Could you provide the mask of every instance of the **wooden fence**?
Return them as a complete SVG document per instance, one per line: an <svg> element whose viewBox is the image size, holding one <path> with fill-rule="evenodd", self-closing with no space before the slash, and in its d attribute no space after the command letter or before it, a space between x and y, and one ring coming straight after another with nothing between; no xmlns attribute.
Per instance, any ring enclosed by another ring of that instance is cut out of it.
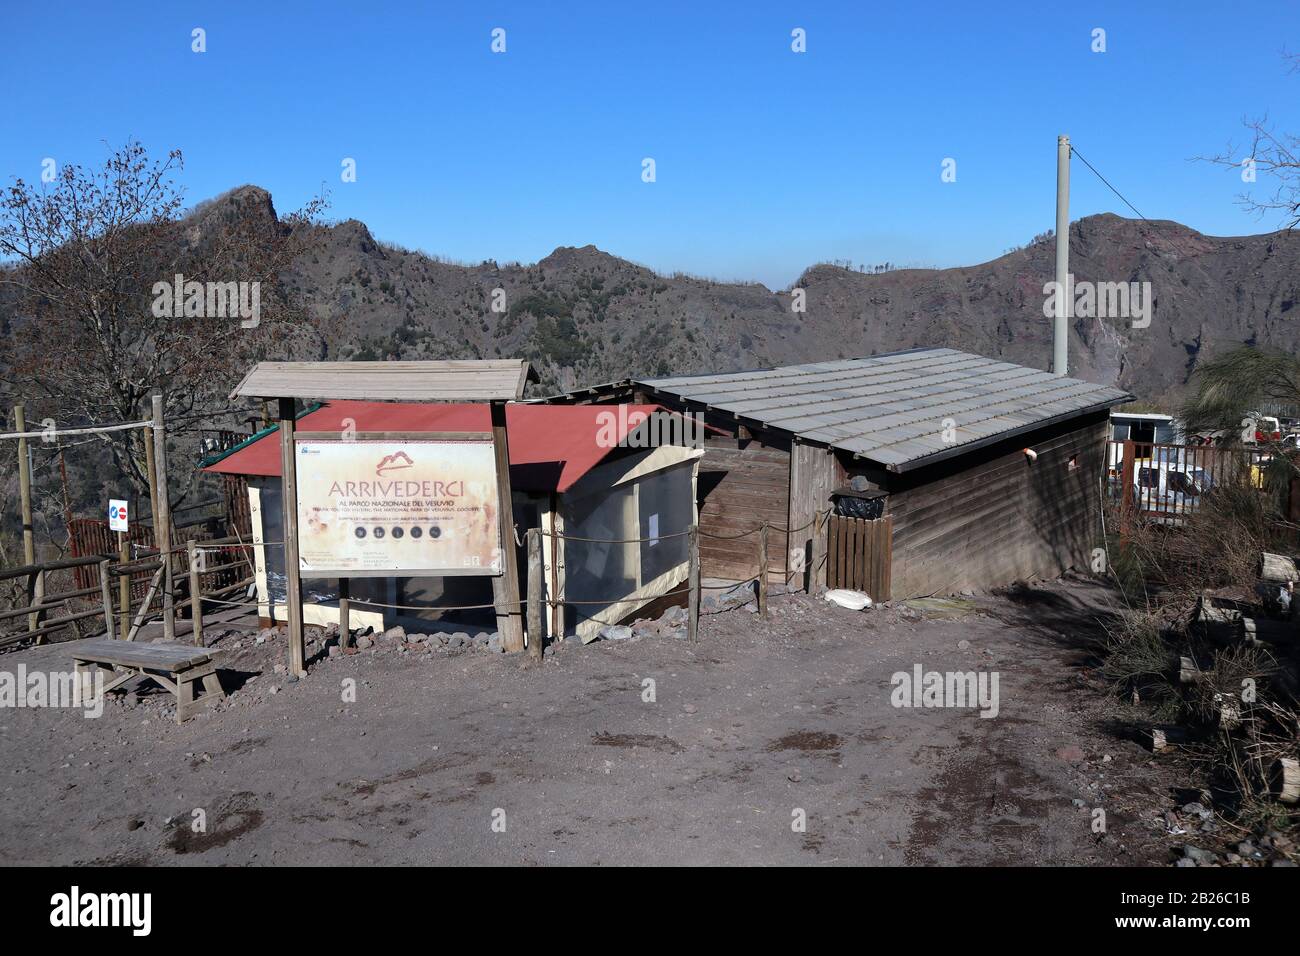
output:
<svg viewBox="0 0 1300 956"><path fill-rule="evenodd" d="M1269 450L1260 448L1123 441L1109 441L1106 461L1108 497L1119 506L1126 521L1132 518L1169 525L1180 524L1199 509L1204 496L1215 488L1233 484L1247 484L1263 489L1264 473L1271 457Z"/></svg>
<svg viewBox="0 0 1300 956"><path fill-rule="evenodd" d="M892 517L887 515L877 519L861 519L832 514L827 525L827 587L864 591L874 601L890 600L892 585Z"/></svg>
<svg viewBox="0 0 1300 956"><path fill-rule="evenodd" d="M27 603L0 613L0 647L34 638L38 643L52 633L71 627L80 638L82 620L101 618L106 634L132 640L144 622L156 613L164 613L153 604L162 597L164 562L156 551L144 558L125 562L112 552L19 567L0 571L0 581L25 581ZM172 550L174 579L183 598L174 602L174 610L189 609L194 643L202 643L202 604L210 599L239 601L238 594L254 583L252 551L239 536L200 542L190 539L184 547ZM90 585L74 580L76 586L66 591L45 594L42 584L52 574L63 570L92 577ZM120 585L143 574L147 586L138 599ZM20 630L4 634L5 624L23 618ZM46 613L62 609L62 616L46 619ZM91 604L89 609L79 609L77 604ZM101 622L92 620L91 624L97 631Z"/></svg>

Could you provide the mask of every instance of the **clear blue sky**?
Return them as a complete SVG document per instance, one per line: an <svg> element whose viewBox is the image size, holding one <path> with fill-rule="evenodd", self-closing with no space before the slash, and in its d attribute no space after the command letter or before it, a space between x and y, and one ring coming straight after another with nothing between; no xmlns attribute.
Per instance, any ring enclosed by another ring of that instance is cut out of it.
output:
<svg viewBox="0 0 1300 956"><path fill-rule="evenodd" d="M7 106L0 128L0 177L38 180L41 161L99 163L110 145L135 137L156 153L183 149L187 195L194 202L246 182L269 188L282 211L301 205L325 183L331 192L330 218L364 220L377 237L461 260L535 261L560 245L594 245L652 267L785 286L815 260L949 266L984 261L1054 225L1055 136L1062 131L1149 218L1177 219L1210 234L1235 235L1274 229L1232 204L1242 185L1235 174L1189 160L1243 140L1242 117L1267 113L1283 130L1300 131L1300 75L1286 75L1281 50L1300 51L1300 4L1289 2L958 3L954 2L752 3L634 3L178 2L10 3L0 28L0 71ZM1126 208L1075 160L1072 217ZM507 53L491 53L491 30L505 28ZM656 159L657 183L641 182L642 158ZM206 29L207 53L190 52L194 27ZM344 156L357 162L357 182L339 181ZM957 159L957 182L941 183L941 162ZM1106 29L1107 53L1090 51L1094 27ZM807 53L790 51L795 27L807 30Z"/></svg>

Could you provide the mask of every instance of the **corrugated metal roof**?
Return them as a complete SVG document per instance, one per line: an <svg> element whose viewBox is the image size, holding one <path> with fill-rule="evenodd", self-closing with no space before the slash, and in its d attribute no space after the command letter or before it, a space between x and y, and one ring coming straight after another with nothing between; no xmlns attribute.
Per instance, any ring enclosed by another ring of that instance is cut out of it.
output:
<svg viewBox="0 0 1300 956"><path fill-rule="evenodd" d="M1060 420L1132 400L1132 396L1120 390L947 348L922 348L858 359L822 362L729 374L670 377L637 381L642 386L729 413L763 426L788 431L803 439L848 450L899 472L970 450Z"/></svg>
<svg viewBox="0 0 1300 956"><path fill-rule="evenodd" d="M660 406L651 404L625 406L625 414L612 414L613 406L595 405L553 406L513 403L506 406L507 435L512 485L515 489L564 492L608 456L613 449ZM491 429L490 407L485 404L418 404L336 400L297 416L297 427L301 433L341 431L349 420L360 435L368 432L423 433L487 431ZM282 469L278 425L259 433L237 446L200 464L207 472L279 477Z"/></svg>
<svg viewBox="0 0 1300 956"><path fill-rule="evenodd" d="M375 401L504 401L521 399L527 382L537 378L525 360L456 360L440 361L260 362L252 369L232 392L230 397L370 400Z"/></svg>

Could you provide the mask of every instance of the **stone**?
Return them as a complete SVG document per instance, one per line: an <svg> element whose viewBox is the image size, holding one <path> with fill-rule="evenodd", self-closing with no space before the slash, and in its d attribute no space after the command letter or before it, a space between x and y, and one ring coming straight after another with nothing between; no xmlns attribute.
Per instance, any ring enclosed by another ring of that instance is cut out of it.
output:
<svg viewBox="0 0 1300 956"><path fill-rule="evenodd" d="M342 655L343 651L337 644L331 644L328 649L328 657L333 658Z"/></svg>
<svg viewBox="0 0 1300 956"><path fill-rule="evenodd" d="M963 639L958 642L958 648L964 650L970 647L970 643L968 640Z"/></svg>
<svg viewBox="0 0 1300 956"><path fill-rule="evenodd" d="M1209 864L1217 862L1218 858L1216 854L1211 851L1202 849L1189 844L1183 846L1183 854L1185 858L1190 860L1197 864Z"/></svg>
<svg viewBox="0 0 1300 956"><path fill-rule="evenodd" d="M615 641L620 640L625 640L633 637L633 633L632 628L622 625L610 625L602 628L599 632L601 639Z"/></svg>
<svg viewBox="0 0 1300 956"><path fill-rule="evenodd" d="M1209 820L1214 813L1198 802L1192 802L1183 805L1181 809L1183 813L1199 817L1202 821Z"/></svg>
<svg viewBox="0 0 1300 956"><path fill-rule="evenodd" d="M399 626L395 626L386 630L379 636L379 640L389 643L394 643L405 639L406 633L403 627Z"/></svg>
<svg viewBox="0 0 1300 956"><path fill-rule="evenodd" d="M278 694L281 689L277 686L271 686L269 689L269 693L272 695Z"/></svg>
<svg viewBox="0 0 1300 956"><path fill-rule="evenodd" d="M422 644L429 641L429 635L425 634L412 634L407 636L407 641L411 643Z"/></svg>
<svg viewBox="0 0 1300 956"><path fill-rule="evenodd" d="M674 606L667 609L661 617L660 621L670 626L678 626L686 623L688 618L689 614L686 608L679 606Z"/></svg>
<svg viewBox="0 0 1300 956"><path fill-rule="evenodd" d="M453 649L457 649L466 646L470 640L468 635L463 633L455 633L450 636L447 646Z"/></svg>
<svg viewBox="0 0 1300 956"><path fill-rule="evenodd" d="M687 704L683 705L683 711L687 714L694 714L697 712L697 708L694 704Z"/></svg>
<svg viewBox="0 0 1300 956"><path fill-rule="evenodd" d="M487 646L488 650L493 653L504 653L503 639L499 633L493 633L489 638Z"/></svg>
<svg viewBox="0 0 1300 956"><path fill-rule="evenodd" d="M374 643L373 639L367 635L363 635L356 639L355 646L360 650L370 649Z"/></svg>
<svg viewBox="0 0 1300 956"><path fill-rule="evenodd" d="M665 633L665 636L675 639L687 639L689 635L687 628L683 627L679 627Z"/></svg>

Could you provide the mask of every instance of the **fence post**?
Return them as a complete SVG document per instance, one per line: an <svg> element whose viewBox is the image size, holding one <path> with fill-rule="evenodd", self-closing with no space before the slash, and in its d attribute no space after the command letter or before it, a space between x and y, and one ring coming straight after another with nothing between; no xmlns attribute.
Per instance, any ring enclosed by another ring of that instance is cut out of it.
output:
<svg viewBox="0 0 1300 956"><path fill-rule="evenodd" d="M158 510L153 516L155 545L159 550L164 569L163 610L164 639L170 641L175 640L173 557L172 553L170 509L163 416L163 396L156 392L152 397L152 413L157 495L156 505Z"/></svg>
<svg viewBox="0 0 1300 956"><path fill-rule="evenodd" d="M1120 484L1121 492L1120 512L1121 520L1121 535L1126 538L1131 529L1132 518L1136 505L1134 500L1135 462L1135 446L1131 440L1126 440L1123 445L1121 460L1122 471Z"/></svg>
<svg viewBox="0 0 1300 956"><path fill-rule="evenodd" d="M109 582L109 574L110 560L106 558L98 562L104 618L106 630L106 637L111 638L114 630L113 611L111 588Z"/></svg>
<svg viewBox="0 0 1300 956"><path fill-rule="evenodd" d="M806 578L806 593L810 595L817 593L820 583L818 579L819 569L824 573L827 553L826 535L827 512L817 511L814 517L814 529Z"/></svg>
<svg viewBox="0 0 1300 956"><path fill-rule="evenodd" d="M765 520L761 526L759 533L759 565L756 594L759 612L762 617L768 617L767 580L768 576L769 554L768 546L769 540L769 525Z"/></svg>
<svg viewBox="0 0 1300 956"><path fill-rule="evenodd" d="M542 661L545 639L543 623L543 570L541 528L531 528L526 531L528 566L527 595L527 640L529 655L532 660L539 663Z"/></svg>
<svg viewBox="0 0 1300 956"><path fill-rule="evenodd" d="M204 646L202 615L201 577L195 539L188 539L186 544L189 576L193 643L197 646Z"/></svg>
<svg viewBox="0 0 1300 956"><path fill-rule="evenodd" d="M698 640L698 622L700 606L700 580L699 535L698 525L692 525L688 537L689 559L688 631L689 640L694 643Z"/></svg>
<svg viewBox="0 0 1300 956"><path fill-rule="evenodd" d="M341 650L346 650L350 641L350 578L339 578L338 594L339 598L339 646Z"/></svg>
<svg viewBox="0 0 1300 956"><path fill-rule="evenodd" d="M145 460L150 502L150 518L154 539L154 545L158 546L158 520L159 510L157 490L157 475L154 450L154 431L152 427L146 427L142 429L145 452Z"/></svg>
<svg viewBox="0 0 1300 956"><path fill-rule="evenodd" d="M131 579L130 573L119 573L119 593L120 615L119 626L120 638L126 641L130 627ZM124 532L118 532L120 553L119 558L121 564L125 566L130 560L130 545Z"/></svg>
<svg viewBox="0 0 1300 956"><path fill-rule="evenodd" d="M27 440L20 437L17 441L18 468L21 512L21 531L25 565L36 564L35 555L32 498L32 480ZM44 594L44 574L40 571L29 588L29 595L36 599L28 603L40 604ZM20 433L26 431L24 404L16 404L13 410L14 414L15 430ZM38 630L41 615L38 611L28 614L28 631ZM37 637L37 643L43 643L43 635Z"/></svg>

